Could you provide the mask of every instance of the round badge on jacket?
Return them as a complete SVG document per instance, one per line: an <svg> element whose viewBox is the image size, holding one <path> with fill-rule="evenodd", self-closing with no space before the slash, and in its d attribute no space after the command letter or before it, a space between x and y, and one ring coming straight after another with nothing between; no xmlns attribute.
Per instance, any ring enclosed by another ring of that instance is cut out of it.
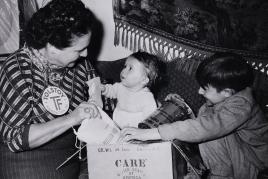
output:
<svg viewBox="0 0 268 179"><path fill-rule="evenodd" d="M62 115L68 111L69 107L69 100L66 94L60 88L53 86L48 86L44 91L42 95L42 102L47 111L55 115Z"/></svg>

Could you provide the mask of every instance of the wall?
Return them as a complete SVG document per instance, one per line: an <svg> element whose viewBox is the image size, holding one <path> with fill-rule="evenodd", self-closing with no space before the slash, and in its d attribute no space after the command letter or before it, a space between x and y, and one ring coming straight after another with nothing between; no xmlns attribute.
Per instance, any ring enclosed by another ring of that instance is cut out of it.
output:
<svg viewBox="0 0 268 179"><path fill-rule="evenodd" d="M98 60L103 60L110 61L122 58L127 56L132 52L121 46L117 46L115 47L113 43L114 37L114 30L113 11L112 0L82 0L86 5L86 6L90 8L103 25L103 36L102 47Z"/></svg>

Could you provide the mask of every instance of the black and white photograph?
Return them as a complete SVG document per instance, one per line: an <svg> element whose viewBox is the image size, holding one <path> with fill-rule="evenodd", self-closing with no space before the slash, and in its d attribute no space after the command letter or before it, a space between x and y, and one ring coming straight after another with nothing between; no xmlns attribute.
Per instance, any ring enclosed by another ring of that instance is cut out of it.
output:
<svg viewBox="0 0 268 179"><path fill-rule="evenodd" d="M268 179L268 1L260 0L162 0L0 0L0 179Z"/></svg>

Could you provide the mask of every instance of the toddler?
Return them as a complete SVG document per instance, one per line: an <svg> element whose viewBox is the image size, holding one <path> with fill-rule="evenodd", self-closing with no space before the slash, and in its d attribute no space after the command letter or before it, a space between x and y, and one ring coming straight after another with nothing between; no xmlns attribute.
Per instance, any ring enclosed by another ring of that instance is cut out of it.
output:
<svg viewBox="0 0 268 179"><path fill-rule="evenodd" d="M116 107L113 113L113 119L115 122L121 129L125 127L137 127L140 122L147 118L150 114L156 110L157 106L154 96L150 90L150 87L155 83L158 76L159 71L158 60L157 56L144 52L139 51L130 55L125 61L125 65L120 74L121 82L113 84L107 84L102 86L102 94L110 98L116 98L117 102Z"/></svg>

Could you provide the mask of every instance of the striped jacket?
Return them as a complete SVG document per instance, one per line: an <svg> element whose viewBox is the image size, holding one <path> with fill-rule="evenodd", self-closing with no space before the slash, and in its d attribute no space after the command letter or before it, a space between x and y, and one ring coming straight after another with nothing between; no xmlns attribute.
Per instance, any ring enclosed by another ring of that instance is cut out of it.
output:
<svg viewBox="0 0 268 179"><path fill-rule="evenodd" d="M58 117L48 112L43 105L41 97L43 92L48 85L56 86L62 89L66 94L69 99L70 105L68 113L72 111L83 101L88 101L88 95L86 81L96 75L95 72L90 64L88 59L83 58L79 59L77 65L73 68L66 68L62 69L64 74L63 79L58 82L50 81L46 82L45 76L43 70L30 59L30 53L33 53L26 47L24 47L6 59L0 71L0 142L8 145L9 149L14 152L29 150L28 137L30 125L36 123L43 123L54 119Z"/></svg>

